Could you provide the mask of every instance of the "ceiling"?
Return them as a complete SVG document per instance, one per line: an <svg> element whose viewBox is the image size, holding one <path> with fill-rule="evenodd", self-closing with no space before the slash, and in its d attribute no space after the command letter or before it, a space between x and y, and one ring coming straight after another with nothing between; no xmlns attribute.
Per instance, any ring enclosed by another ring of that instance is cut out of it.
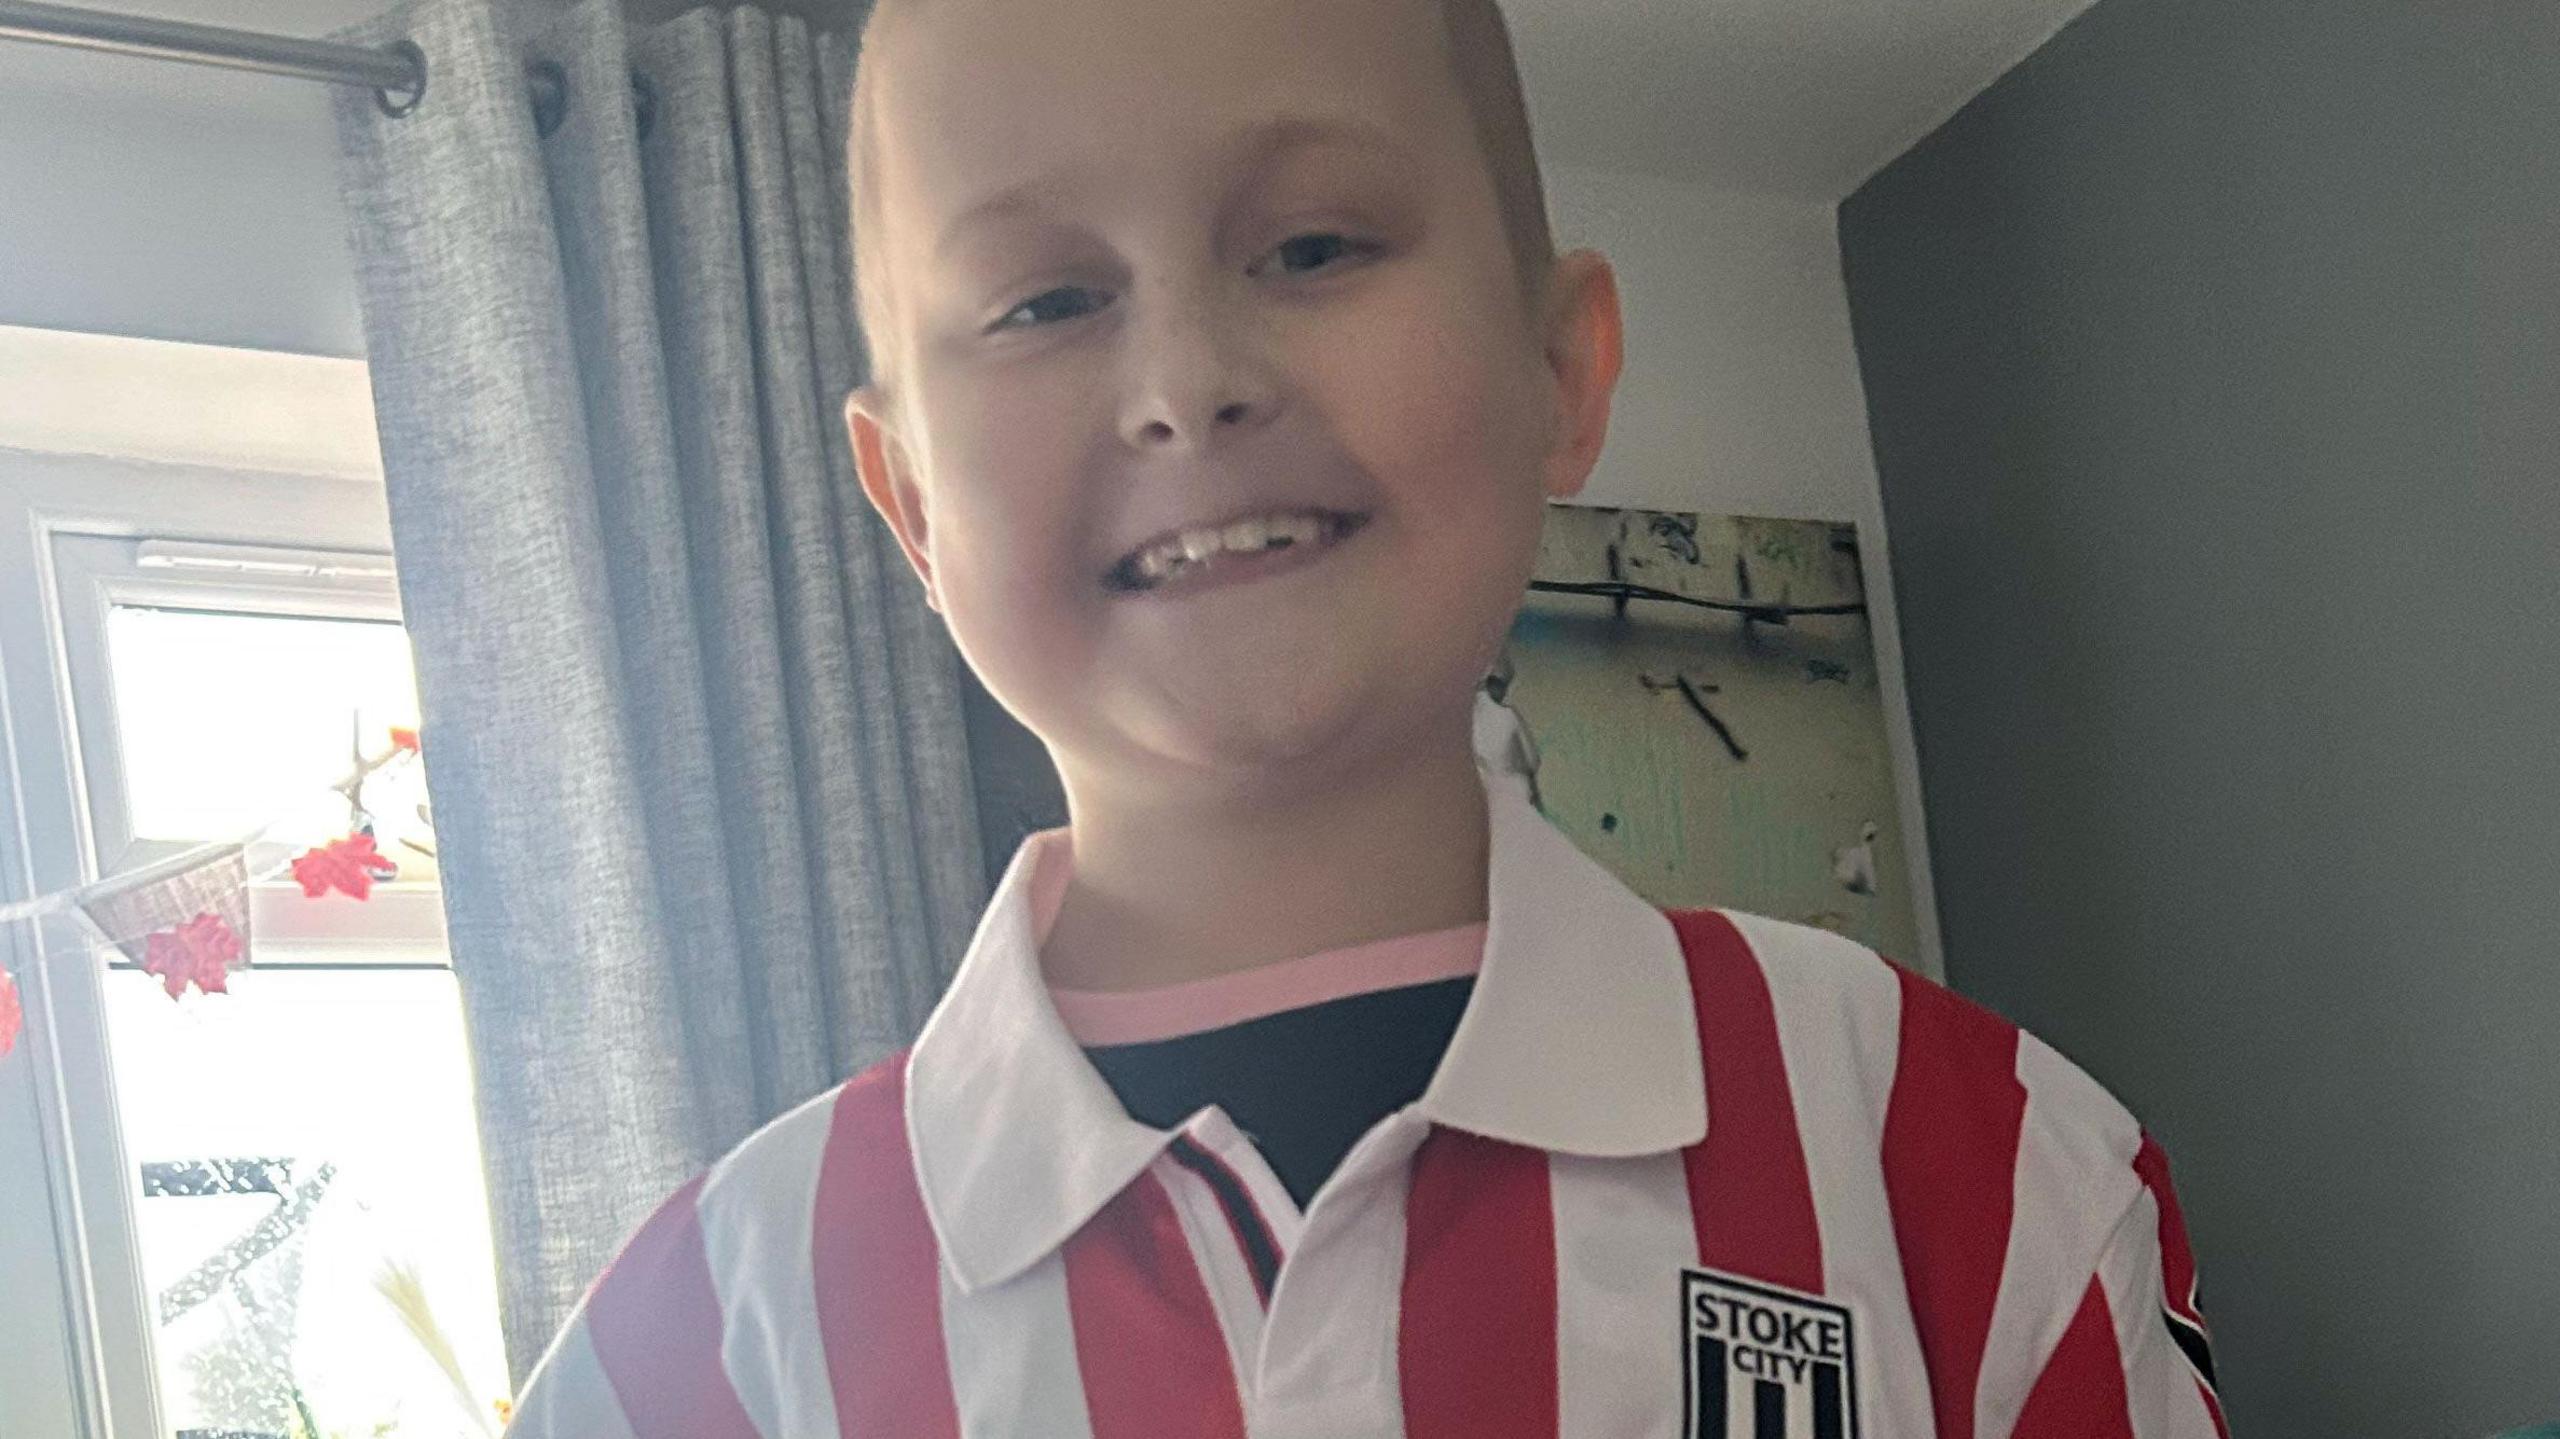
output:
<svg viewBox="0 0 2560 1439"><path fill-rule="evenodd" d="M1531 90L1541 152L1554 162L1683 179L1719 187L1839 201L2088 8L2089 0L1505 0Z"/></svg>

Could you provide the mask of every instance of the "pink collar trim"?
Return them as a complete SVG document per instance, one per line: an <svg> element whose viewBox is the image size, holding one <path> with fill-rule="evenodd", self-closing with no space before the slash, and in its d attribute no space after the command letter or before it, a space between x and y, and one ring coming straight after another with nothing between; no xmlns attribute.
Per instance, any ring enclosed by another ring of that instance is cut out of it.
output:
<svg viewBox="0 0 2560 1439"><path fill-rule="evenodd" d="M1278 1013L1356 995L1474 975L1480 967L1487 925L1481 921L1436 932L1403 936L1346 947L1204 979L1143 990L1110 992L1049 988L1049 996L1072 1038L1084 1046L1145 1043L1223 1028Z"/></svg>

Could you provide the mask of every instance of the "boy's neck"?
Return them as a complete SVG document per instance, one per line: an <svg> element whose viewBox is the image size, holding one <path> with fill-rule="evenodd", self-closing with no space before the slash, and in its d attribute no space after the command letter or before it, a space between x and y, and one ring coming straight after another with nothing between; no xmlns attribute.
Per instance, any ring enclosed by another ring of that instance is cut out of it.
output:
<svg viewBox="0 0 2560 1439"><path fill-rule="evenodd" d="M1489 836L1484 783L1463 737L1420 761L1400 761L1358 781L1256 803L1112 804L1069 784L1074 870L1041 953L1044 973L1058 987L1102 991L1145 989L1221 975L1355 944L1480 922L1485 918Z"/></svg>

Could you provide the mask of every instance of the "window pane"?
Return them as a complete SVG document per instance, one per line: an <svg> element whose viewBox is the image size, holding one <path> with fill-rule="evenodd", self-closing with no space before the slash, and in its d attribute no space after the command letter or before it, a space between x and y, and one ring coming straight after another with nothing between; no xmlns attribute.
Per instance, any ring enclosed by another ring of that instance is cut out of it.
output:
<svg viewBox="0 0 2560 1439"><path fill-rule="evenodd" d="M394 623L116 606L109 614L108 643L116 721L131 824L136 839L189 841L233 838L283 816L316 838L347 832L347 806L328 789L353 770L352 744L359 736L369 756L382 752L392 726L416 728L418 704L406 630ZM367 785L367 802L384 822L381 843L391 853L396 834L421 832L413 810L425 796L414 765ZM415 852L400 850L406 878Z"/></svg>
<svg viewBox="0 0 2560 1439"><path fill-rule="evenodd" d="M233 973L230 994L169 999L155 978L124 968L106 975L114 1071L128 1154L146 1178L138 1211L166 1422L174 1429L296 1435L304 1409L320 1435L438 1439L489 1434L505 1384L489 1228L456 984L445 970L250 970ZM455 1358L467 1400L379 1287L396 1265L413 1274Z"/></svg>

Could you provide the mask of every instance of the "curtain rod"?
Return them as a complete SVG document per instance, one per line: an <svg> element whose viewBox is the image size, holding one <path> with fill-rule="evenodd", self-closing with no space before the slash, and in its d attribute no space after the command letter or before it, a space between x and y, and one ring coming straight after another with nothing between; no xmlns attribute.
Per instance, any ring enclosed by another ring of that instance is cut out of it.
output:
<svg viewBox="0 0 2560 1439"><path fill-rule="evenodd" d="M404 40L380 49L239 31L189 23L87 10L29 0L0 0L0 39L55 44L109 53L284 75L374 90L387 114L405 114L421 99L427 79L424 54ZM528 65L537 112L556 115L562 98L563 79L555 66Z"/></svg>

